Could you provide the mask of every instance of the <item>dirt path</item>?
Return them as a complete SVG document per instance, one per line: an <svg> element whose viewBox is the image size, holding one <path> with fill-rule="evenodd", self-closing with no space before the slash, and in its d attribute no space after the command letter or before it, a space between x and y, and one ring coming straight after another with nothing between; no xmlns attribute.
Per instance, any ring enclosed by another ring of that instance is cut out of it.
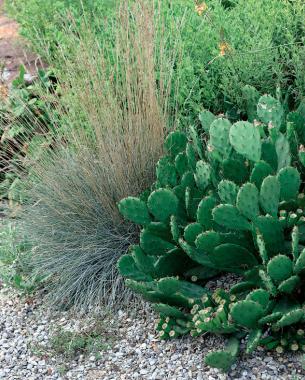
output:
<svg viewBox="0 0 305 380"><path fill-rule="evenodd" d="M38 68L43 67L38 56L29 52L26 48L24 42L18 33L19 28L17 23L7 17L4 13L3 4L5 0L0 0L0 85L7 87L9 87L12 81L18 75L20 64L24 65L29 76L34 76Z"/></svg>

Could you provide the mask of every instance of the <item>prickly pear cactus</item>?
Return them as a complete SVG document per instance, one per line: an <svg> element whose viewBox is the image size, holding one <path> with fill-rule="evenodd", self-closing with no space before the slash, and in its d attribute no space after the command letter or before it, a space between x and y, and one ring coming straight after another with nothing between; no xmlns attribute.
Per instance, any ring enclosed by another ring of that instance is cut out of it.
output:
<svg viewBox="0 0 305 380"><path fill-rule="evenodd" d="M274 341L278 341L279 329L288 336L292 330L287 346L297 341L299 346L303 344L294 332L304 320L303 304L305 264L305 202L303 190L305 158L303 150L294 149L301 143L300 119L290 114L289 128L285 128L285 116L278 101L268 96L260 97L256 115L262 119L253 123L242 121L232 124L226 119L217 117L206 111L199 116L205 133L201 137L193 126L188 133L177 131L170 133L165 142L166 155L159 160L156 170L156 181L151 189L138 197L128 197L119 202L119 210L126 219L140 225L141 229L138 245L130 248L130 252L119 260L118 266L122 275L127 278L126 284L145 299L153 303L160 314L160 319L157 328L162 339L188 334L197 335L207 331L232 335L243 333L248 335L248 352L252 352L260 343L269 348L271 343L262 343L267 330L272 325ZM210 279L224 272L236 273L244 279L233 287L230 294L223 292L212 296L205 286ZM236 356L239 348L209 356L208 362L226 370Z"/></svg>

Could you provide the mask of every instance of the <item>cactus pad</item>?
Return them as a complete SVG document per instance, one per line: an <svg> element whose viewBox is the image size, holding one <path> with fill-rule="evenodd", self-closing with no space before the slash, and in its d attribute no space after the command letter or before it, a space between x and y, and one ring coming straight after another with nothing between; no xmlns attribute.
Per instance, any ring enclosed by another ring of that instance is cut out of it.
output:
<svg viewBox="0 0 305 380"><path fill-rule="evenodd" d="M288 201L294 199L296 199L299 191L299 189L301 182L300 175L297 169L290 167L285 167L280 170L278 174L278 178L280 183L280 188L281 200Z"/></svg>
<svg viewBox="0 0 305 380"><path fill-rule="evenodd" d="M207 229L211 228L213 224L212 211L214 208L216 204L216 200L213 196L209 196L204 198L200 201L200 202L198 206L197 213L197 222L199 223Z"/></svg>
<svg viewBox="0 0 305 380"><path fill-rule="evenodd" d="M149 196L147 204L150 211L158 221L164 221L168 219L170 215L176 214L178 207L178 199L172 191L168 189L158 189L154 191Z"/></svg>
<svg viewBox="0 0 305 380"><path fill-rule="evenodd" d="M235 338L230 338L224 350L222 351L218 351L212 352L206 355L205 360L206 364L212 367L217 368L227 373L235 361L238 353L239 351L239 341Z"/></svg>
<svg viewBox="0 0 305 380"><path fill-rule="evenodd" d="M215 247L216 247L221 243L221 239L220 234L214 231L206 231L208 232L204 232L199 235L198 236L195 242L197 249L207 254L212 253Z"/></svg>
<svg viewBox="0 0 305 380"><path fill-rule="evenodd" d="M171 160L167 157L161 157L157 164L156 171L157 179L161 187L162 186L167 186L167 185L171 186L175 186L177 183L177 175L175 167L171 162Z"/></svg>
<svg viewBox="0 0 305 380"><path fill-rule="evenodd" d="M219 182L218 187L218 193L221 200L225 203L235 205L238 191L238 187L234 182L227 180L223 180Z"/></svg>
<svg viewBox="0 0 305 380"><path fill-rule="evenodd" d="M175 131L170 133L167 137L165 141L164 146L167 152L168 152L174 157L179 153L184 151L186 147L187 142L187 138L185 134L181 132L177 131Z"/></svg>
<svg viewBox="0 0 305 380"><path fill-rule="evenodd" d="M259 319L263 316L263 310L262 306L258 303L253 301L247 300L243 300L245 301L240 301L234 304L231 309L231 315L234 321L238 324L244 327L251 329L256 327Z"/></svg>
<svg viewBox="0 0 305 380"><path fill-rule="evenodd" d="M272 122L273 127L277 128L278 129L280 128L284 112L283 108L280 102L276 99L269 95L263 95L259 100L257 107L257 112L259 119L263 122L267 124Z"/></svg>
<svg viewBox="0 0 305 380"><path fill-rule="evenodd" d="M202 111L199 115L199 119L204 130L207 132L209 131L210 126L212 123L216 118L216 116L209 111L205 110L206 111Z"/></svg>
<svg viewBox="0 0 305 380"><path fill-rule="evenodd" d="M260 329L255 329L250 332L248 339L246 350L247 353L251 353L256 349L260 342L260 340L262 336L262 330Z"/></svg>
<svg viewBox="0 0 305 380"><path fill-rule="evenodd" d="M140 200L139 198L133 197L128 197L121 200L118 205L119 210L122 215L127 219L135 223L139 224L144 225L150 222L151 218L149 214L148 209L144 201Z"/></svg>
<svg viewBox="0 0 305 380"><path fill-rule="evenodd" d="M201 224L197 223L192 223L187 225L184 231L184 239L189 243L194 243L198 235L202 232L203 228Z"/></svg>
<svg viewBox="0 0 305 380"><path fill-rule="evenodd" d="M259 194L258 190L255 185L254 185L250 183L245 183L240 189L237 196L237 207L240 212L246 217L251 220L255 219L259 214Z"/></svg>
<svg viewBox="0 0 305 380"><path fill-rule="evenodd" d="M264 309L267 307L270 297L269 292L263 289L255 289L247 295L246 300L250 300L259 303Z"/></svg>
<svg viewBox="0 0 305 380"><path fill-rule="evenodd" d="M245 217L241 215L237 208L232 205L228 204L222 204L224 205L220 205L213 209L212 214L215 222L222 226L223 226L229 229L246 230L251 229L251 225L250 224Z"/></svg>
<svg viewBox="0 0 305 380"><path fill-rule="evenodd" d="M239 273L244 270L252 267L257 265L257 261L254 255L245 248L241 246L234 244L227 243L217 246L209 256L211 260L215 265L216 268L223 269L230 271Z"/></svg>
<svg viewBox="0 0 305 380"><path fill-rule="evenodd" d="M217 151L221 158L227 158L231 150L231 147L229 139L229 132L231 127L231 123L226 119L222 119L220 118L215 120L211 125L209 130L210 136L209 144L211 149Z"/></svg>
<svg viewBox="0 0 305 380"><path fill-rule="evenodd" d="M278 167L277 169L278 171L285 167L290 166L291 162L290 147L288 139L282 134L279 134L279 135L275 143L275 146L278 159Z"/></svg>
<svg viewBox="0 0 305 380"><path fill-rule="evenodd" d="M260 192L260 203L265 212L273 216L277 216L278 208L280 197L280 184L278 179L274 176L267 176L263 181Z"/></svg>
<svg viewBox="0 0 305 380"><path fill-rule="evenodd" d="M281 254L274 257L268 262L267 267L267 272L273 281L278 283L283 281L287 279L292 275L293 269L293 265L291 260L286 256Z"/></svg>
<svg viewBox="0 0 305 380"><path fill-rule="evenodd" d="M247 180L248 176L248 169L244 162L242 162L238 160L229 158L229 159L224 160L222 165L223 169L223 177L236 183L237 184L242 184Z"/></svg>
<svg viewBox="0 0 305 380"><path fill-rule="evenodd" d="M196 165L195 180L197 185L200 190L204 191L208 186L210 182L211 178L211 168L209 164L203 161L198 161Z"/></svg>
<svg viewBox="0 0 305 380"><path fill-rule="evenodd" d="M291 294L300 283L301 281L299 276L298 275L294 275L285 280L279 284L278 289L280 292L288 294Z"/></svg>
<svg viewBox="0 0 305 380"><path fill-rule="evenodd" d="M234 124L233 125L230 130L230 143L238 153L242 155L248 159L255 162L259 161L261 157L261 140L259 131L257 127L252 124L248 122L243 122L241 121Z"/></svg>
<svg viewBox="0 0 305 380"><path fill-rule="evenodd" d="M255 184L258 189L260 189L262 183L265 178L270 175L273 174L273 171L270 165L264 161L258 161L254 166L251 173L250 180L251 182Z"/></svg>

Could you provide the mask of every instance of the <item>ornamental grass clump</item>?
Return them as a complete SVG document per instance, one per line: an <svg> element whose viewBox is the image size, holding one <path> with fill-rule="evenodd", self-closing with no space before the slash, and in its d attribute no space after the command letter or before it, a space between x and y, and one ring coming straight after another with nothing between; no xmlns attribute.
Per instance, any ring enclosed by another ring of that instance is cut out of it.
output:
<svg viewBox="0 0 305 380"><path fill-rule="evenodd" d="M205 360L208 364L227 371L239 353L239 339L247 337L247 352L252 352L258 345L279 350L304 348L305 339L302 328L305 321L304 305L305 261L305 200L303 192L304 170L303 150L299 150L299 145L304 143L304 118L302 107L287 115L279 101L265 94L259 100L256 111L258 119L253 122L239 121L233 124L228 120L205 111L200 114L202 128L201 135L191 126L188 134L176 131L169 134L164 145L166 153L157 163L156 172L157 179L153 186L138 197L129 197L119 201L119 210L125 218L141 226L139 245L131 246L130 253L119 260L118 266L129 287L153 303L153 307L160 313L160 320L157 326L161 338L176 337L190 332L194 336L207 332L226 334L230 338L224 351L209 354ZM243 278L229 292L219 289L212 294L205 286L208 281L223 273L235 273Z"/></svg>
<svg viewBox="0 0 305 380"><path fill-rule="evenodd" d="M49 104L55 104L54 111L50 110L50 120L57 126L52 145L39 159L29 162L28 201L23 218L23 225L29 240L33 242L37 273L51 274L48 297L55 305L75 306L83 310L95 305L119 306L129 300L115 265L118 258L125 253L129 245L136 241L135 234L137 227L123 221L116 207L118 201L129 194L137 194L152 184L155 178L153 169L162 152L162 145L166 131L172 127L172 120L167 113L168 94L171 90L170 80L172 60L165 53L166 35L157 35L156 26L158 15L153 5L143 0L131 9L125 6L120 9L120 28L113 30L115 41L112 57L107 54L86 23L77 34L67 31L66 38L70 38L69 50L59 49L58 54L62 59L62 69L57 72L58 94L46 94L44 99Z"/></svg>

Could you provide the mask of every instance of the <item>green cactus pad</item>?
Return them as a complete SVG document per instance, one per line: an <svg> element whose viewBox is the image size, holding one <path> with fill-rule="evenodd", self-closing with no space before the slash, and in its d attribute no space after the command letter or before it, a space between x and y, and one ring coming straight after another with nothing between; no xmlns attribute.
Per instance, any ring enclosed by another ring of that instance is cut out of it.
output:
<svg viewBox="0 0 305 380"><path fill-rule="evenodd" d="M269 140L266 140L262 142L262 154L261 159L268 164L269 164L273 171L277 171L278 165L278 159L276 149L274 144Z"/></svg>
<svg viewBox="0 0 305 380"><path fill-rule="evenodd" d="M260 192L260 203L265 212L273 216L277 216L278 208L280 197L280 184L278 179L274 176L267 176L263 181Z"/></svg>
<svg viewBox="0 0 305 380"><path fill-rule="evenodd" d="M192 189L195 187L195 183L194 174L192 172L188 171L186 172L185 172L181 178L181 186L182 186L186 189L188 187Z"/></svg>
<svg viewBox="0 0 305 380"><path fill-rule="evenodd" d="M214 208L212 212L213 217L214 221L220 225L230 229L243 230L250 230L251 226L245 217L241 215L237 208L235 206L228 204L223 204Z"/></svg>
<svg viewBox="0 0 305 380"><path fill-rule="evenodd" d="M181 311L177 308L176 307L164 304L154 304L153 307L153 309L161 314L162 314L169 317L180 318L184 319L187 315Z"/></svg>
<svg viewBox="0 0 305 380"><path fill-rule="evenodd" d="M283 229L281 224L279 220L270 216L259 216L254 223L263 237L263 238L267 252L272 255L278 253L282 250L284 243L284 238Z"/></svg>
<svg viewBox="0 0 305 380"><path fill-rule="evenodd" d="M187 243L181 238L179 240L179 244L180 246L184 251L191 259L199 264L203 265L208 267L215 268L214 264L212 262L208 256L209 255L204 254L200 252L194 247Z"/></svg>
<svg viewBox="0 0 305 380"><path fill-rule="evenodd" d="M255 289L247 295L246 300L250 300L259 303L264 309L267 307L270 297L269 292L263 289Z"/></svg>
<svg viewBox="0 0 305 380"><path fill-rule="evenodd" d="M194 148L193 144L189 143L187 143L186 150L186 157L187 155L188 164L191 170L194 171L196 170L196 162L197 164L196 152Z"/></svg>
<svg viewBox="0 0 305 380"><path fill-rule="evenodd" d="M254 185L250 183L245 183L240 189L237 196L237 207L240 212L246 217L251 220L255 219L259 214L259 194L258 190L255 185Z"/></svg>
<svg viewBox="0 0 305 380"><path fill-rule="evenodd" d="M179 275L189 268L194 265L194 264L186 254L180 249L176 249L159 257L155 264L155 277L161 278L162 277L166 277L175 275Z"/></svg>
<svg viewBox="0 0 305 380"><path fill-rule="evenodd" d="M233 182L229 180L223 180L219 182L218 187L218 194L223 203L235 205L238 191L238 186Z"/></svg>
<svg viewBox="0 0 305 380"><path fill-rule="evenodd" d="M267 124L271 121L272 125L278 129L280 128L284 112L284 110L280 102L276 99L269 95L263 95L259 100L257 107L257 112L259 119L263 122Z"/></svg>
<svg viewBox="0 0 305 380"><path fill-rule="evenodd" d="M223 351L217 351L208 353L205 358L205 363L210 366L221 370L224 372L228 372L235 361L239 351L239 341L235 338L234 337L229 339L225 348Z"/></svg>
<svg viewBox="0 0 305 380"><path fill-rule="evenodd" d="M291 162L290 147L288 139L282 134L279 134L279 135L275 143L275 146L278 159L278 166L277 171L278 171L285 167L290 166Z"/></svg>
<svg viewBox="0 0 305 380"><path fill-rule="evenodd" d="M214 248L221 244L221 238L219 233L214 231L206 231L197 236L195 243L198 250L201 252L208 254L213 252Z"/></svg>
<svg viewBox="0 0 305 380"><path fill-rule="evenodd" d="M269 164L264 161L260 161L256 163L255 163L250 176L250 181L255 184L258 189L260 189L262 183L265 178L272 174L273 174L273 170Z"/></svg>
<svg viewBox="0 0 305 380"><path fill-rule="evenodd" d="M299 276L298 275L294 275L285 280L279 284L278 289L280 292L288 294L291 294L300 283L301 281Z"/></svg>
<svg viewBox="0 0 305 380"><path fill-rule="evenodd" d="M186 281L180 280L174 277L170 277L168 278L164 278L159 280L157 285L159 290L164 294L169 295L176 293L178 293L186 297L186 298L199 299L204 295L208 294L208 290L198 285L196 285Z"/></svg>
<svg viewBox="0 0 305 380"><path fill-rule="evenodd" d="M140 245L141 247L147 255L156 255L160 256L170 251L171 250L176 248L176 246L170 242L161 238L148 230L143 230L140 235Z"/></svg>
<svg viewBox="0 0 305 380"><path fill-rule="evenodd" d="M177 221L177 217L174 215L172 215L170 219L170 226L173 240L176 242L178 242L180 235L180 230Z"/></svg>
<svg viewBox="0 0 305 380"><path fill-rule="evenodd" d="M294 199L296 199L299 191L299 189L301 182L300 175L297 169L290 167L285 167L280 170L278 174L278 178L280 183L281 192L280 190L281 198L281 200L288 201Z"/></svg>
<svg viewBox="0 0 305 380"><path fill-rule="evenodd" d="M276 324L276 327L281 328L297 323L304 317L304 310L302 309L294 309L296 310L292 310L281 317L282 318L278 320Z"/></svg>
<svg viewBox="0 0 305 380"><path fill-rule="evenodd" d="M160 188L152 192L148 199L147 206L148 204L149 211L153 214L156 219L160 221L164 221L168 219L171 215L176 214L178 207L179 202L177 197L172 191L168 189L164 189Z"/></svg>
<svg viewBox="0 0 305 380"><path fill-rule="evenodd" d="M251 281L242 281L231 287L230 292L232 294L237 294L242 293L249 290L253 289L255 286L255 284Z"/></svg>
<svg viewBox="0 0 305 380"><path fill-rule="evenodd" d="M256 259L254 255L245 248L241 246L234 244L226 243L218 246L210 253L209 257L214 264L216 268L223 269L230 271L239 273L239 272L252 267L258 264Z"/></svg>
<svg viewBox="0 0 305 380"><path fill-rule="evenodd" d="M205 110L206 111L202 111L199 115L199 119L204 130L207 132L209 131L210 126L212 123L216 118L216 116L209 111Z"/></svg>
<svg viewBox="0 0 305 380"><path fill-rule="evenodd" d="M212 228L213 224L212 210L213 210L217 203L216 199L212 196L208 196L208 197L203 198L200 202L197 209L197 222L201 224L203 227L207 229Z"/></svg>
<svg viewBox="0 0 305 380"><path fill-rule="evenodd" d="M201 160L196 163L195 181L199 189L203 191L207 188L210 183L211 179L211 168L209 164Z"/></svg>
<svg viewBox="0 0 305 380"><path fill-rule="evenodd" d="M167 152L169 152L171 156L175 157L177 154L184 151L186 147L187 142L187 138L185 134L183 132L175 131L170 133L167 137L165 141L164 146Z"/></svg>
<svg viewBox="0 0 305 380"><path fill-rule="evenodd" d="M265 243L261 234L257 233L257 244L259 251L260 256L263 264L264 264L265 266L268 261L268 252L267 254Z"/></svg>
<svg viewBox="0 0 305 380"><path fill-rule="evenodd" d="M139 245L137 245L132 247L130 252L138 269L143 272L152 276L154 276L155 270L154 264L155 264L156 259L155 257L146 255Z"/></svg>
<svg viewBox="0 0 305 380"><path fill-rule="evenodd" d="M187 225L184 231L184 238L186 241L187 242L191 244L194 243L197 237L203 230L203 228L201 224L197 223L192 223Z"/></svg>
<svg viewBox="0 0 305 380"><path fill-rule="evenodd" d="M272 280L277 283L279 283L287 279L292 275L293 269L293 264L291 260L287 256L279 254L271 259L268 263L267 266L267 272Z"/></svg>
<svg viewBox="0 0 305 380"><path fill-rule="evenodd" d="M304 270L305 268L305 249L303 249L296 262L294 266L294 272L297 274Z"/></svg>
<svg viewBox="0 0 305 380"><path fill-rule="evenodd" d="M244 183L247 179L249 174L249 170L245 163L235 159L227 159L223 161L223 176L224 178L232 181L240 185Z"/></svg>
<svg viewBox="0 0 305 380"><path fill-rule="evenodd" d="M256 329L251 331L248 337L248 340L246 349L246 353L250 354L251 353L256 349L260 342L260 340L262 336L262 330L260 329Z"/></svg>
<svg viewBox="0 0 305 380"><path fill-rule="evenodd" d="M291 234L292 239L291 243L292 247L292 252L294 263L298 259L299 255L299 228L296 226L295 225Z"/></svg>
<svg viewBox="0 0 305 380"><path fill-rule="evenodd" d="M227 158L231 150L231 147L229 139L229 132L231 127L231 123L226 119L219 118L219 119L214 120L210 127L209 133L210 137L209 143L210 149L214 150L223 158Z"/></svg>
<svg viewBox="0 0 305 380"><path fill-rule="evenodd" d="M278 321L283 315L283 313L281 312L272 312L274 313L265 316L259 319L258 323L260 326L264 326L264 325Z"/></svg>
<svg viewBox="0 0 305 380"><path fill-rule="evenodd" d="M246 300L240 301L234 304L231 309L230 313L234 321L238 324L244 327L251 329L255 328L258 324L258 320L263 316L263 307L258 303L253 301Z"/></svg>
<svg viewBox="0 0 305 380"><path fill-rule="evenodd" d="M187 172L189 168L188 164L188 160L186 155L185 152L180 152L175 158L175 167L179 175L181 176L186 172Z"/></svg>
<svg viewBox="0 0 305 380"><path fill-rule="evenodd" d="M156 174L158 182L161 186L175 186L177 183L177 175L175 167L172 163L169 157L163 157L161 158L160 158L157 164L156 170Z"/></svg>
<svg viewBox="0 0 305 380"><path fill-rule="evenodd" d="M276 296L277 294L277 289L273 283L269 275L262 269L260 270L259 271L259 275L263 283L263 284L271 295Z"/></svg>
<svg viewBox="0 0 305 380"><path fill-rule="evenodd" d="M150 222L151 220L146 203L138 198L134 197L128 197L123 199L118 203L118 207L120 212L124 217L125 218L135 223L144 225Z"/></svg>
<svg viewBox="0 0 305 380"><path fill-rule="evenodd" d="M230 130L230 143L238 153L250 160L256 162L260 160L261 154L261 140L260 136L259 129L252 124L248 122L239 121L232 126Z"/></svg>
<svg viewBox="0 0 305 380"><path fill-rule="evenodd" d="M144 273L140 270L138 269L136 264L132 256L128 255L123 255L119 260L117 265L120 273L121 275L134 280L139 281L151 281L152 277L151 276Z"/></svg>
<svg viewBox="0 0 305 380"><path fill-rule="evenodd" d="M194 188L195 189L187 187L185 191L185 207L188 215L190 219L195 219L197 212L198 207L202 197L201 193L198 189Z"/></svg>

